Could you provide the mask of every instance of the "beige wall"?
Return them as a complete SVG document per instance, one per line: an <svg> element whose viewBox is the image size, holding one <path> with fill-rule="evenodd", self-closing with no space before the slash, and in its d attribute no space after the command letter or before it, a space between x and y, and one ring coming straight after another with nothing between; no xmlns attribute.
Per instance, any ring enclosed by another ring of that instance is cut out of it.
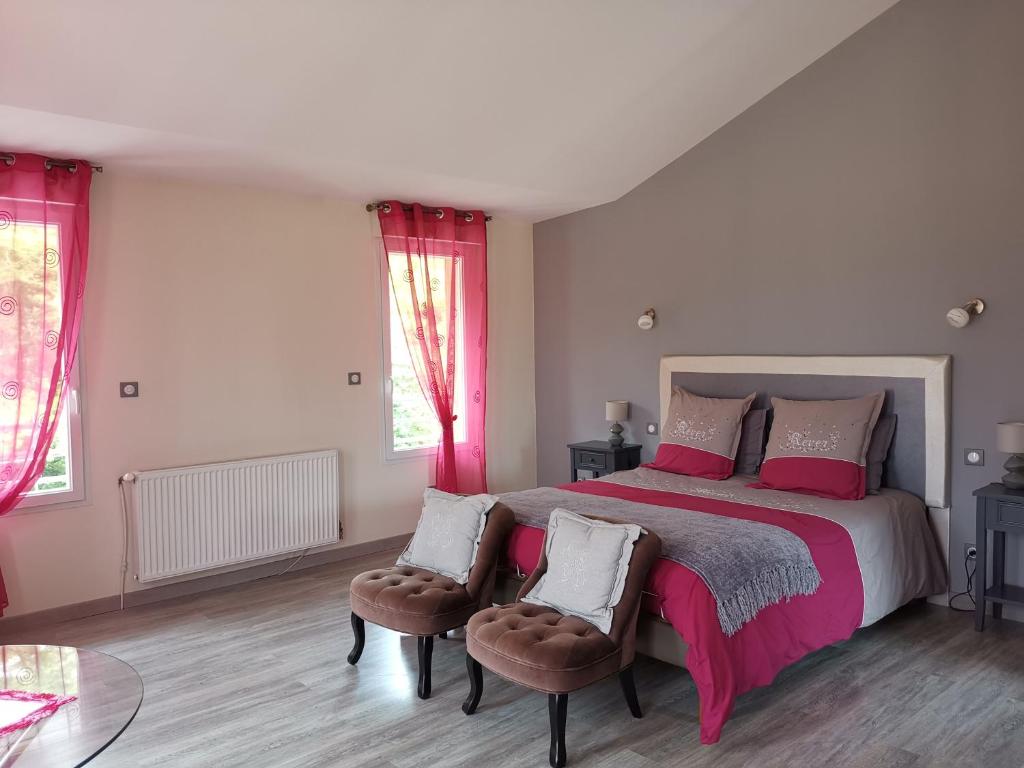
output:
<svg viewBox="0 0 1024 768"><path fill-rule="evenodd" d="M91 257L82 350L87 502L76 507L32 510L0 519L0 559L14 615L111 595L118 593L122 530L116 480L123 472L335 447L341 452L345 546L411 531L416 522L419 495L430 476L428 459L386 464L382 458L382 377L376 261L372 243L376 220L357 203L244 189L133 178L110 172L96 178L93 189ZM529 223L497 219L489 225L489 274L492 291L490 322L488 445L489 481L495 491L530 486L535 482L532 233ZM119 399L118 381L139 379L141 398ZM346 386L347 371L362 371L362 386Z"/></svg>

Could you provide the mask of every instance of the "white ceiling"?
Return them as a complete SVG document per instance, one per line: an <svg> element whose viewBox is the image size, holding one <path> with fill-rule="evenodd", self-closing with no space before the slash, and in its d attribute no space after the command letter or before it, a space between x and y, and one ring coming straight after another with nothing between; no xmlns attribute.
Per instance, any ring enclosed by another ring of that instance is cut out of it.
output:
<svg viewBox="0 0 1024 768"><path fill-rule="evenodd" d="M0 0L0 149L31 150L98 161L109 167L324 193L362 200L389 197L476 207L537 220L617 199L894 4L892 0L291 0Z"/></svg>

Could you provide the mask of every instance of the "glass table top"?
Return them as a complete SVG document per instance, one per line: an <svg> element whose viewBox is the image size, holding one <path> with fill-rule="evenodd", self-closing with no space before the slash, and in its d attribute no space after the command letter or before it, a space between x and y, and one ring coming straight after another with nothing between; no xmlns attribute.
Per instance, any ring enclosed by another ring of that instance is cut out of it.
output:
<svg viewBox="0 0 1024 768"><path fill-rule="evenodd" d="M59 768L85 765L114 741L134 719L143 698L143 683L137 672L125 662L103 653L70 647L41 645L0 645L0 689L78 696L76 700L64 705L56 713L26 729L0 737L0 768Z"/></svg>

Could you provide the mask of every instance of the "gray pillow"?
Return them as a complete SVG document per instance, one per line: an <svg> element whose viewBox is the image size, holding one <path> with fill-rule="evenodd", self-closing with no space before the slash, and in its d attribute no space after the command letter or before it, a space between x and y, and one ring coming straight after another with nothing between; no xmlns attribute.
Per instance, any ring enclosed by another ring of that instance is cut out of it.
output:
<svg viewBox="0 0 1024 768"><path fill-rule="evenodd" d="M734 474L756 476L764 453L764 443L768 409L750 409L742 421L740 439L735 461Z"/></svg>
<svg viewBox="0 0 1024 768"><path fill-rule="evenodd" d="M896 414L879 417L870 441L866 458L866 491L871 492L877 492L881 487L884 465L888 455L894 435L897 419Z"/></svg>
<svg viewBox="0 0 1024 768"><path fill-rule="evenodd" d="M577 616L593 624L606 634L610 631L614 607L621 598L635 542L644 531L640 526L633 524L619 524L590 519L557 507L550 516L545 545L548 568L522 601L551 607L565 614Z"/></svg>
<svg viewBox="0 0 1024 768"><path fill-rule="evenodd" d="M428 488L423 495L424 505L413 538L398 560L396 564L422 568L451 578L460 584L467 584L486 523L487 514L497 501L497 497L486 494L465 497Z"/></svg>

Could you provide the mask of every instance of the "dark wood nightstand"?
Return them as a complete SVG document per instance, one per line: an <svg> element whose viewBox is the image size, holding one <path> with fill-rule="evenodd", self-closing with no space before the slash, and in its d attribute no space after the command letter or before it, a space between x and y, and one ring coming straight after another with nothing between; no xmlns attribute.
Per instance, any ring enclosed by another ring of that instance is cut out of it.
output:
<svg viewBox="0 0 1024 768"><path fill-rule="evenodd" d="M571 463L571 482L578 482L578 470L592 471L595 477L623 470L634 469L641 464L641 444L624 444L615 448L605 441L590 441L579 443L569 444Z"/></svg>
<svg viewBox="0 0 1024 768"><path fill-rule="evenodd" d="M993 618L1001 619L1004 604L1024 606L1024 587L1004 583L1006 533L1024 534L1024 490L1011 490L998 483L994 483L973 492L977 498L976 537L977 554L975 575L976 631L984 631L986 601L993 604ZM992 585L987 585L987 566L990 551L992 566ZM988 543L988 531L992 531L992 544L990 550Z"/></svg>

